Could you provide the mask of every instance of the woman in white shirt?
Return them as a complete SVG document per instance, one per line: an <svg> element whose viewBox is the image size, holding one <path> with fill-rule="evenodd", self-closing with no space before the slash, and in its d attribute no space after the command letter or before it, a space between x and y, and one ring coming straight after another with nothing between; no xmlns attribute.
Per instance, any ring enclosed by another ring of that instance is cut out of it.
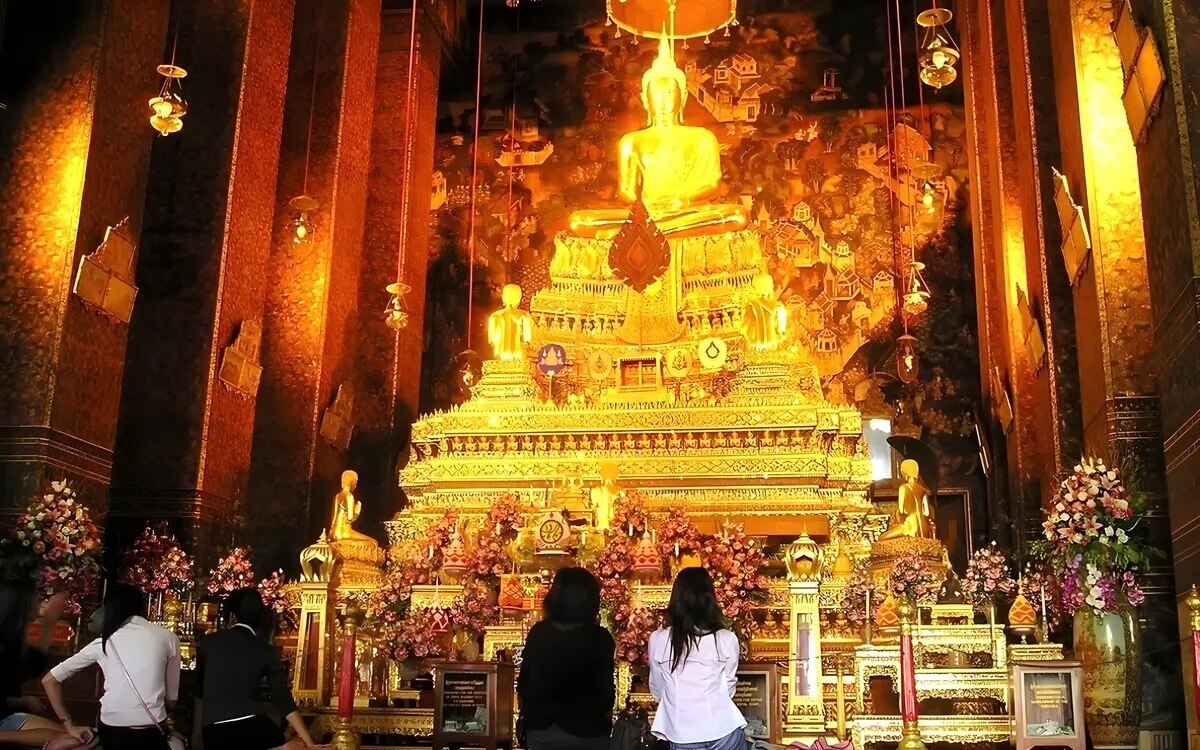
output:
<svg viewBox="0 0 1200 750"><path fill-rule="evenodd" d="M174 634L143 619L144 600L140 591L128 585L118 584L109 587L104 603L102 636L51 670L43 679L43 685L53 709L71 735L86 743L94 737L91 729L74 725L64 703L61 683L71 676L93 664L99 665L104 677L104 691L101 698L99 740L102 747L126 750L168 750L166 720L178 697L180 662L178 639Z"/></svg>
<svg viewBox="0 0 1200 750"><path fill-rule="evenodd" d="M732 699L736 687L740 653L737 637L723 626L723 619L710 575L702 568L686 568L677 575L668 607L668 628L656 631L649 640L650 691L659 702L651 732L657 737L669 742L673 750L739 750L746 745L744 730L746 721Z"/></svg>

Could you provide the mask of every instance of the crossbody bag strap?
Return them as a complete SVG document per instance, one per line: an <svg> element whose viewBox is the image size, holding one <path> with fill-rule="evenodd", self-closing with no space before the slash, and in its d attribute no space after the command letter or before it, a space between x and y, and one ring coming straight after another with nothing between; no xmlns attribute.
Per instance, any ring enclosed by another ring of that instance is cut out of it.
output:
<svg viewBox="0 0 1200 750"><path fill-rule="evenodd" d="M147 715L151 720L152 725L158 727L163 734L169 737L169 733L164 729L142 697L123 662L115 645L110 637L109 642L106 646L113 649L113 654L117 662Z"/></svg>

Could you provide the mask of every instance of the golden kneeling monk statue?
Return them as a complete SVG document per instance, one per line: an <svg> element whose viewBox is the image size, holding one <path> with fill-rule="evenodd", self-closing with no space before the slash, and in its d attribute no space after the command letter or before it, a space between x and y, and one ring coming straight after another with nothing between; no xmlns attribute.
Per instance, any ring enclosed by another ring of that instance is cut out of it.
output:
<svg viewBox="0 0 1200 750"><path fill-rule="evenodd" d="M622 199L632 204L640 200L661 232L671 238L723 233L744 229L749 221L748 211L739 204L717 204L709 201L720 188L721 172L719 144L714 134L706 128L682 125L682 115L687 97L687 77L675 64L670 42L664 33L657 58L642 78L642 102L648 116L648 127L622 136L619 146L619 189ZM607 239L614 237L629 218L628 209L582 209L569 216L570 231L577 236Z"/></svg>
<svg viewBox="0 0 1200 750"><path fill-rule="evenodd" d="M372 546L378 546L378 542L373 538L355 531L352 527L353 522L358 518L361 512L361 503L354 498L353 491L357 488L358 476L356 472L348 470L343 472L341 481L342 488L335 498L333 514L328 537L330 542L355 542Z"/></svg>
<svg viewBox="0 0 1200 750"><path fill-rule="evenodd" d="M525 344L531 341L533 324L531 315L518 307L523 295L519 285L509 284L503 287L502 294L503 308L491 314L488 320L488 341L492 348L495 359L509 361L525 359Z"/></svg>
<svg viewBox="0 0 1200 750"><path fill-rule="evenodd" d="M778 348L782 336L787 330L787 310L775 295L774 282L770 274L762 273L754 277L753 286L755 294L744 307L741 325L741 332L752 348L759 350L772 350Z"/></svg>
<svg viewBox="0 0 1200 750"><path fill-rule="evenodd" d="M919 479L919 464L914 460L908 459L902 462L900 469L905 481L899 488L897 509L890 526L880 537L880 541L899 538L915 538L936 539L933 513L933 509L929 501L929 492Z"/></svg>

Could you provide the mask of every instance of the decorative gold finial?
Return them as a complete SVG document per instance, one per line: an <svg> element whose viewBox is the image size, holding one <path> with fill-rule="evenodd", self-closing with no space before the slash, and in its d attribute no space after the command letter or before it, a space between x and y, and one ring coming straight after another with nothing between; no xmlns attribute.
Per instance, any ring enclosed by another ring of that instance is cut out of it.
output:
<svg viewBox="0 0 1200 750"><path fill-rule="evenodd" d="M1200 631L1200 590L1197 589L1197 585L1193 584L1185 601L1189 608L1191 625L1193 631Z"/></svg>

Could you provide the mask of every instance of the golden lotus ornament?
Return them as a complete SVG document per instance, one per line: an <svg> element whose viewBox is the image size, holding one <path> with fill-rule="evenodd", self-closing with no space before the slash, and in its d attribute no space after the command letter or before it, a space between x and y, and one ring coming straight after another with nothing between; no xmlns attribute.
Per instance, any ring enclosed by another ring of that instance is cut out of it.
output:
<svg viewBox="0 0 1200 750"><path fill-rule="evenodd" d="M188 113L188 105L182 96L181 79L187 76L186 70L173 64L165 64L157 67L157 72L165 78L158 96L149 99L148 104L151 111L150 124L163 136L179 132L183 126L182 117Z"/></svg>

